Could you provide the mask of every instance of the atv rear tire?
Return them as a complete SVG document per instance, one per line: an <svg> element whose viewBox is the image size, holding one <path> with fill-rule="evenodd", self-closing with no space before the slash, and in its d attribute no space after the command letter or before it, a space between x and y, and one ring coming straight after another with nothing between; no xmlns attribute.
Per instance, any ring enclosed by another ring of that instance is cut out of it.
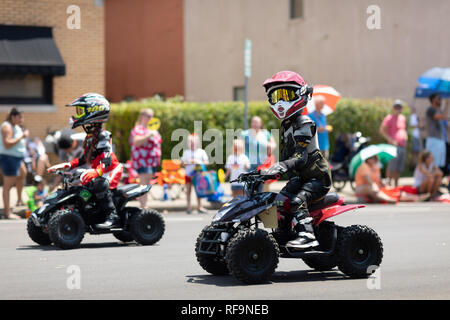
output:
<svg viewBox="0 0 450 320"><path fill-rule="evenodd" d="M130 227L130 232L134 240L138 243L142 245L151 245L159 241L162 237L164 233L165 229L165 223L161 215L155 210L150 209L146 210L143 209L133 215L131 220Z"/></svg>
<svg viewBox="0 0 450 320"><path fill-rule="evenodd" d="M228 245L226 256L227 266L231 273L239 280L247 284L256 284L266 282L273 274L279 262L279 247L272 235L261 229L251 230L250 229L240 231L233 236Z"/></svg>
<svg viewBox="0 0 450 320"><path fill-rule="evenodd" d="M27 231L30 238L36 243L40 245L45 246L50 245L52 242L49 237L48 233L43 232L41 228L37 226L36 225L33 220L33 219L29 218L27 222Z"/></svg>
<svg viewBox="0 0 450 320"><path fill-rule="evenodd" d="M206 237L205 233L205 229L209 228L209 225L202 230L196 241L195 250L197 260L202 268L206 271L211 274L220 276L221 275L228 275L229 271L226 262L213 255L199 253L200 245L202 240Z"/></svg>
<svg viewBox="0 0 450 320"><path fill-rule="evenodd" d="M124 231L115 231L117 232L113 232L113 236L120 241L125 243L134 241L134 239L130 232Z"/></svg>
<svg viewBox="0 0 450 320"><path fill-rule="evenodd" d="M352 226L341 229L338 234L337 253L337 264L340 271L353 278L365 278L369 277L371 273L375 272L376 268L380 265L383 257L383 246L379 237L376 232L368 227L359 225L352 225Z"/></svg>
<svg viewBox="0 0 450 320"><path fill-rule="evenodd" d="M335 266L336 268L336 260L334 256L318 256L314 257L306 257L302 258L302 259L306 265L307 265L311 268L318 271L327 271L332 270Z"/></svg>
<svg viewBox="0 0 450 320"><path fill-rule="evenodd" d="M59 210L54 213L49 222L49 236L54 245L62 249L71 249L79 247L80 244L84 237L86 229L85 223L82 217L78 214L70 210Z"/></svg>

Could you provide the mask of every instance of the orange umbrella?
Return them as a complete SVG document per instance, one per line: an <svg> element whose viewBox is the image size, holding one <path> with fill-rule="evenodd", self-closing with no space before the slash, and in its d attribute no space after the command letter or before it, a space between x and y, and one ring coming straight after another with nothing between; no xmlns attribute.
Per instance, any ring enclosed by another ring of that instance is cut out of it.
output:
<svg viewBox="0 0 450 320"><path fill-rule="evenodd" d="M317 96L322 96L325 100L324 106L322 110L323 114L327 115L331 113L335 110L336 105L338 101L341 97L340 93L336 91L333 87L326 85L315 85L312 96L314 98L308 102L307 107L307 112L310 113L315 110L314 97Z"/></svg>

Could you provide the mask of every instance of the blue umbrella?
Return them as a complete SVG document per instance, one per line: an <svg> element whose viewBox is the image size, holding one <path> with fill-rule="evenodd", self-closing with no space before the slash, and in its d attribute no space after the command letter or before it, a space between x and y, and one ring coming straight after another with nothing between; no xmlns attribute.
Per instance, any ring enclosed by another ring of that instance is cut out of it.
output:
<svg viewBox="0 0 450 320"><path fill-rule="evenodd" d="M415 93L415 97L421 98L426 97L433 93L439 93L444 98L450 97L450 68L445 68L435 67L430 69L420 76L418 80L419 85L416 89Z"/></svg>

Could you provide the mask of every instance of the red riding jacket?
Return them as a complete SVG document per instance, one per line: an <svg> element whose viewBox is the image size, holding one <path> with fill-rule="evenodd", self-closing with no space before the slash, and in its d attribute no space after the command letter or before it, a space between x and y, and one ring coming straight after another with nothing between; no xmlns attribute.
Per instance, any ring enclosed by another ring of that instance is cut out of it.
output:
<svg viewBox="0 0 450 320"><path fill-rule="evenodd" d="M115 155L112 151L112 141L110 132L103 130L96 137L92 135L87 135L83 143L84 151L82 157L73 159L70 163L72 169L89 162L92 168L96 171L99 177L104 176L109 181L110 189L115 189L120 181L123 170L123 167L117 159Z"/></svg>

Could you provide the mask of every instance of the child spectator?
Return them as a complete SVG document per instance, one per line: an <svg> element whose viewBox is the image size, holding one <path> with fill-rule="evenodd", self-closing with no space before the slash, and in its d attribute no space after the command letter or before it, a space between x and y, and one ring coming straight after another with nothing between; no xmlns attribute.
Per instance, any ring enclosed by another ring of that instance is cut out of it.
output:
<svg viewBox="0 0 450 320"><path fill-rule="evenodd" d="M227 159L225 167L227 170L226 177L230 176L230 181L234 180L242 173L246 172L250 167L250 161L248 157L244 153L244 144L243 140L235 139L233 145L233 154L229 155ZM244 196L244 184L237 182L232 182L231 185L232 194L233 198L240 196Z"/></svg>
<svg viewBox="0 0 450 320"><path fill-rule="evenodd" d="M417 166L414 172L414 185L418 190L419 193L429 193L432 198L436 196L442 181L443 174L441 170L434 164L434 158L432 153L426 150L424 150L419 156L419 161Z"/></svg>
<svg viewBox="0 0 450 320"><path fill-rule="evenodd" d="M39 209L42 206L44 201L48 195L48 191L46 187L45 181L41 176L37 175L34 178L34 183L37 188L33 195L36 205Z"/></svg>
<svg viewBox="0 0 450 320"><path fill-rule="evenodd" d="M188 149L184 150L181 160L183 165L185 169L185 181L187 200L187 213L190 214L191 212L191 200L192 178L194 175L198 166L201 165L208 165L208 157L205 151L200 148L198 136L195 134L191 134L188 138ZM198 213L206 213L206 210L202 208L201 203L201 198L197 197L197 209Z"/></svg>
<svg viewBox="0 0 450 320"><path fill-rule="evenodd" d="M44 172L50 165L48 156L46 153L45 147L41 140L37 136L28 140L26 148L27 148L25 157L24 161L27 165L27 169L30 173L34 172L41 177L44 173Z"/></svg>

